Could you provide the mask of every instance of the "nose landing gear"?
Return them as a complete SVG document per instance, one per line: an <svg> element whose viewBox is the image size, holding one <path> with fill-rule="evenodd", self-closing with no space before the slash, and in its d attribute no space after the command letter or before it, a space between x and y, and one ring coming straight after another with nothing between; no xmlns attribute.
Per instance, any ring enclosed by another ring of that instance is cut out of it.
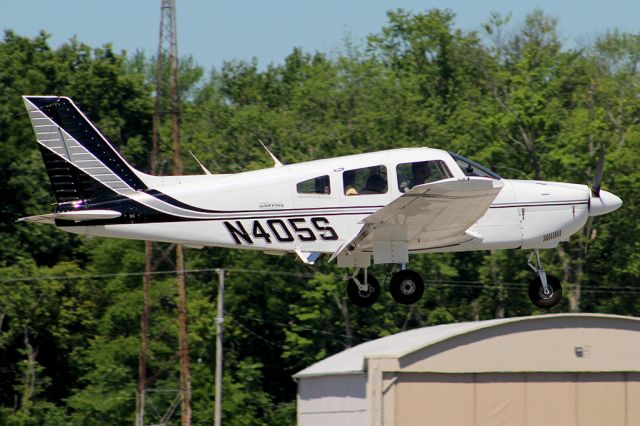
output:
<svg viewBox="0 0 640 426"><path fill-rule="evenodd" d="M549 308L554 306L562 299L562 288L559 279L552 275L547 275L541 264L538 250L537 249L529 255L528 264L529 266L537 275L536 279L532 280L529 286L528 293L531 302L538 307L543 308ZM536 259L536 265L532 264L532 259L535 255Z"/></svg>

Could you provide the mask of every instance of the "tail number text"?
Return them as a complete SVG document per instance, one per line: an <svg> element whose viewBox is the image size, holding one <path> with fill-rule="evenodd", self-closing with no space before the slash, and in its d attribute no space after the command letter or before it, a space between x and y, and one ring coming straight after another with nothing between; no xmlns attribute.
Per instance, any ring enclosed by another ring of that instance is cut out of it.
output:
<svg viewBox="0 0 640 426"><path fill-rule="evenodd" d="M313 217L308 220L304 218L278 219L273 219L246 221L225 221L223 222L233 240L239 245L245 244L252 245L256 239L262 239L267 243L280 242L284 243L288 242L292 242L296 239L303 242L310 242L318 240L338 240L338 235L331 225L328 219L324 217Z"/></svg>

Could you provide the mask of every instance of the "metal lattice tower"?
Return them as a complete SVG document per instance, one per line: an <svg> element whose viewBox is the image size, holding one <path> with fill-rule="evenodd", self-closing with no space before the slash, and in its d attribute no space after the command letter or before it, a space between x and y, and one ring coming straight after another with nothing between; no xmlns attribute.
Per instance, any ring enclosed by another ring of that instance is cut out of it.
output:
<svg viewBox="0 0 640 426"><path fill-rule="evenodd" d="M159 170L160 147L162 143L161 124L167 116L171 117L171 131L173 162L173 174L178 175L182 174L182 163L180 153L180 102L175 0L161 0L161 14L159 40L156 62L155 108L153 118L153 126L150 165L150 174L157 174ZM175 267L177 274L179 326L181 424L186 426L191 424L191 391L189 367L189 353L187 327L186 294L184 267L184 254L182 245L175 245L176 254ZM136 426L144 426L144 410L146 391L146 370L150 308L150 295L151 276L154 269L154 245L150 242L145 243L145 272L143 284L143 307L141 321L141 349L139 365L138 403L136 409Z"/></svg>
<svg viewBox="0 0 640 426"><path fill-rule="evenodd" d="M156 69L156 105L154 117L154 138L155 142L152 148L156 150L157 157L160 140L160 122L164 116L171 115L172 125L172 138L174 174L178 175L182 173L182 164L180 158L180 139L179 126L180 110L179 77L177 42L175 0L162 0L161 17ZM169 104L164 103L168 100Z"/></svg>

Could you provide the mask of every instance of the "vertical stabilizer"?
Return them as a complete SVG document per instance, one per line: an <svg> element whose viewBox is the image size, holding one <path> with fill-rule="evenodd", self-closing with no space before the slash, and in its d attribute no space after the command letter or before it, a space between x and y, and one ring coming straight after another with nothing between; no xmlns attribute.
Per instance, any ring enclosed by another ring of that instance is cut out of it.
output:
<svg viewBox="0 0 640 426"><path fill-rule="evenodd" d="M94 126L69 98L53 96L23 96L42 155L58 203L98 197L103 193L113 192L124 195L148 188L141 178L143 175L127 163L103 135Z"/></svg>

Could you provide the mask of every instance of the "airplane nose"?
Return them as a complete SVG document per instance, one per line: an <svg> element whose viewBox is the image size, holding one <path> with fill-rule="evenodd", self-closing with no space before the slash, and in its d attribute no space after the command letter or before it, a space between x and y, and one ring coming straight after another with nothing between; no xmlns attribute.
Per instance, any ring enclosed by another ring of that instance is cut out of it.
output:
<svg viewBox="0 0 640 426"><path fill-rule="evenodd" d="M590 205L589 216L597 216L606 214L614 211L621 207L623 203L619 197L612 193L600 189L599 197L591 196L590 201Z"/></svg>

